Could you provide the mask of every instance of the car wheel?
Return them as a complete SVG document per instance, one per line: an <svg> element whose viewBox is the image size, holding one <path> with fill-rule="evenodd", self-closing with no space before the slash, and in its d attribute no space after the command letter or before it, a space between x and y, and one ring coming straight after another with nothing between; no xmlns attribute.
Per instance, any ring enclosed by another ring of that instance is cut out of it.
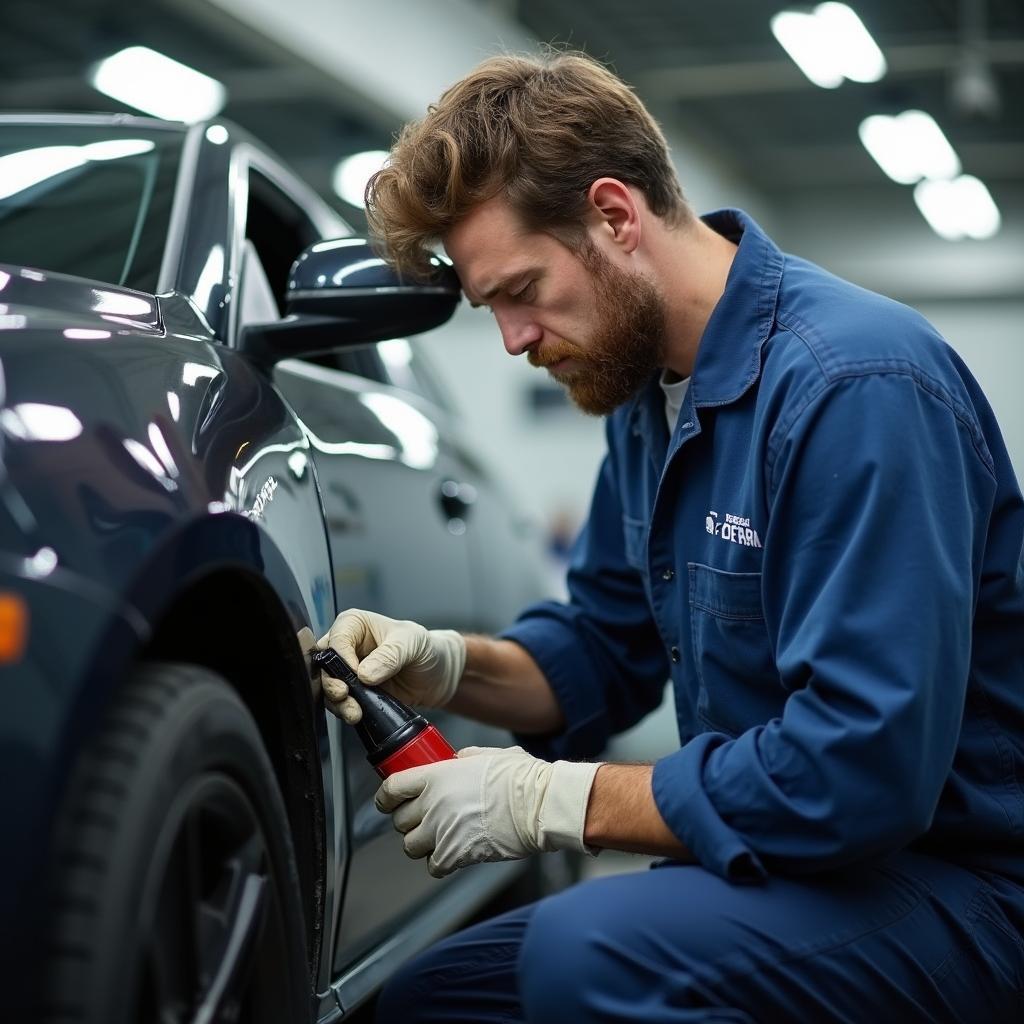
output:
<svg viewBox="0 0 1024 1024"><path fill-rule="evenodd" d="M142 667L121 693L78 765L57 832L52 879L54 902L43 1020L95 1024L175 1024L187 1022L274 1024L311 1021L312 1003L298 875L283 800L255 721L235 692L217 675L196 666L153 664Z"/></svg>

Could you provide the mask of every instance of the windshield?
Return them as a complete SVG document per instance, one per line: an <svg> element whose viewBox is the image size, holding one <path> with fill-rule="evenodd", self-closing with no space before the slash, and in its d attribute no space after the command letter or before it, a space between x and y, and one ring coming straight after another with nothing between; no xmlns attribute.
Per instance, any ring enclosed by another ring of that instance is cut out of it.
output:
<svg viewBox="0 0 1024 1024"><path fill-rule="evenodd" d="M74 275L151 292L155 291L165 244L183 136L180 132L91 125L0 124L0 261Z"/></svg>

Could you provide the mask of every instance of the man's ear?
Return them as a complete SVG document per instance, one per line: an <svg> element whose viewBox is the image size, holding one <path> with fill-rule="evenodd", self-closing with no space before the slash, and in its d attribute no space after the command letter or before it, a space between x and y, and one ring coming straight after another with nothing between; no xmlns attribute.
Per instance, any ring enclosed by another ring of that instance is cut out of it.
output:
<svg viewBox="0 0 1024 1024"><path fill-rule="evenodd" d="M637 202L628 186L618 179L605 177L594 180L588 192L588 211L584 219L591 233L603 238L605 244L610 243L631 254L640 243L642 231L640 212Z"/></svg>

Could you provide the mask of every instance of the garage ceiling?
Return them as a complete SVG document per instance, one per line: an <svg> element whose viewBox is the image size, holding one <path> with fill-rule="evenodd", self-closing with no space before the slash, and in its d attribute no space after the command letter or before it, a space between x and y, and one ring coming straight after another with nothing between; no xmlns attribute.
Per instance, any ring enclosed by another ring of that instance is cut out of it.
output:
<svg viewBox="0 0 1024 1024"><path fill-rule="evenodd" d="M1018 0L989 0L984 45L998 88L1002 107L994 117L972 116L957 109L951 98L952 70L961 56L965 20L960 11L975 6L950 0L851 0L887 58L890 71L880 83L869 85L847 82L834 91L818 88L805 79L770 33L769 18L786 3L766 4L761 0L724 0L714 4L657 0L628 4L613 0L523 0L515 6L519 18L542 40L564 40L610 60L647 101L714 146L751 182L769 193L807 188L839 188L856 183L891 187L857 140L857 126L866 115L918 107L934 115L959 153L966 171L982 177L995 192L1001 183L1024 183L1024 5Z"/></svg>
<svg viewBox="0 0 1024 1024"><path fill-rule="evenodd" d="M91 65L129 45L146 45L223 82L230 97L222 115L239 123L284 157L300 173L337 204L330 187L331 171L341 157L361 150L387 148L395 125L387 112L355 100L354 95L273 42L217 12L201 0L135 3L130 0L54 0L42 18L37 0L4 0L2 32L4 59L0 64L0 111L47 110L109 112L132 110L91 88L86 76Z"/></svg>
<svg viewBox="0 0 1024 1024"><path fill-rule="evenodd" d="M474 0L479 6L511 18L541 40L580 47L612 63L666 122L701 143L781 209L813 195L821 200L892 203L895 189L859 145L856 127L866 114L920 107L935 116L960 155L965 170L984 179L1007 217L1024 209L1024 5L1020 0L852 0L854 6L889 60L890 73L875 86L847 82L834 91L817 88L803 77L770 34L769 17L784 5L756 0L719 0L715 5L690 0ZM0 65L0 109L121 110L86 83L88 65L129 44L146 44L225 82L230 98L224 113L261 137L327 195L332 167L346 152L387 147L395 119L262 36L219 13L203 0L156 0L145 5L121 0L59 0L42 8L33 0L5 0L3 23L4 60ZM952 101L952 70L959 62L971 13L984 13L983 48L999 92L1000 109L988 116L966 112Z"/></svg>

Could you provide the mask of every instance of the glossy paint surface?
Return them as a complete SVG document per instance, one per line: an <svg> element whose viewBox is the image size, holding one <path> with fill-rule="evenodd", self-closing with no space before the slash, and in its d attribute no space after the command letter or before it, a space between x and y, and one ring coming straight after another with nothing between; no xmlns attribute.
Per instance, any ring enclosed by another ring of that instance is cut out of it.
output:
<svg viewBox="0 0 1024 1024"><path fill-rule="evenodd" d="M8 713L0 717L1 821L17 823L17 842L5 846L2 918L39 924L38 909L50 829L77 752L86 744L133 659L185 589L211 571L229 570L269 585L280 623L322 637L341 608L363 606L433 626L485 632L499 628L541 591L539 543L522 532L514 512L451 417L397 376L291 360L264 374L236 350L247 315L241 302L249 176L257 171L280 186L318 237L344 234L344 223L233 125L212 136L202 124L183 133L178 186L156 295L13 264L0 266L0 590L26 602L31 614L27 646L20 662L3 667ZM355 737L318 703L295 646L294 667L275 665L261 685L281 694L282 709L300 706L292 755L316 772L305 787L321 821L320 878L308 913L318 916L320 1015L362 995L375 947L401 934L435 934L431 906L450 915L453 891L477 902L506 876L468 872L439 884L403 854L387 819L372 807L378 781ZM507 742L508 736L440 712L430 715L453 747ZM27 923L3 963L32 963L35 934ZM221 642L216 621L209 622L211 641Z"/></svg>

